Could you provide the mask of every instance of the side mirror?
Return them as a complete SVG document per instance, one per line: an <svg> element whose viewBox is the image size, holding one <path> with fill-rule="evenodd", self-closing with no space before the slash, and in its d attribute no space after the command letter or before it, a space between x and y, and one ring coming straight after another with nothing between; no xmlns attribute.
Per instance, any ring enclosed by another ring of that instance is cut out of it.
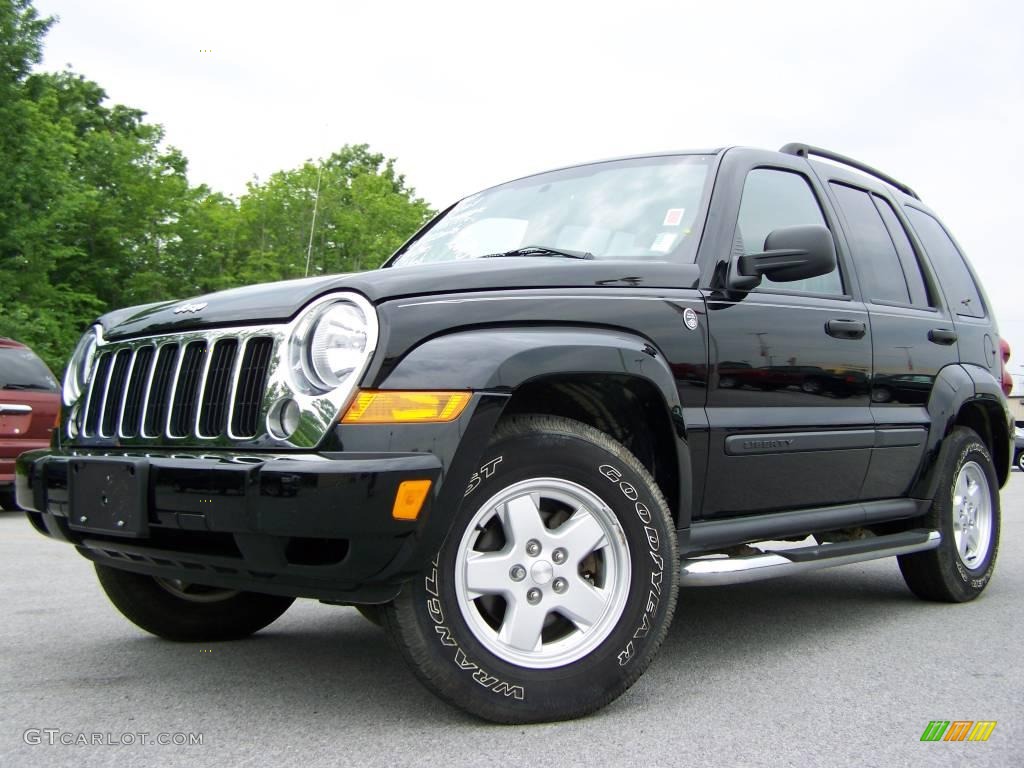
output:
<svg viewBox="0 0 1024 768"><path fill-rule="evenodd" d="M782 227L772 231L765 240L763 252L740 256L736 261L731 287L748 290L760 284L762 275L778 282L789 282L828 274L836 268L836 252L832 235L826 227L819 225Z"/></svg>

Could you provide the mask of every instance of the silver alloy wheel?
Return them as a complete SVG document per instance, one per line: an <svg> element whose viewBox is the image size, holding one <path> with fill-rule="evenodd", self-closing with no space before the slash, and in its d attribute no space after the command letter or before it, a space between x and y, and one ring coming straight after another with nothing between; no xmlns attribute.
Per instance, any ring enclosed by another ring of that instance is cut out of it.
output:
<svg viewBox="0 0 1024 768"><path fill-rule="evenodd" d="M158 586L177 598L190 602L203 603L213 603L226 600L238 594L237 590L232 590L190 583L177 579L167 579L160 577L153 577Z"/></svg>
<svg viewBox="0 0 1024 768"><path fill-rule="evenodd" d="M623 613L631 580L630 556L624 533L614 513L599 497L581 485L561 479L535 478L511 485L486 501L469 521L456 553L455 587L461 614L479 643L506 662L529 668L551 668L566 665L585 657L607 638Z"/></svg>
<svg viewBox="0 0 1024 768"><path fill-rule="evenodd" d="M1017 459L1018 466L1021 471L1024 471L1024 451L1023 450Z"/></svg>
<svg viewBox="0 0 1024 768"><path fill-rule="evenodd" d="M975 570L981 567L988 552L992 535L993 519L993 506L987 477L982 467L974 461L969 461L961 467L954 484L952 509L953 519L954 541L959 558L968 569Z"/></svg>

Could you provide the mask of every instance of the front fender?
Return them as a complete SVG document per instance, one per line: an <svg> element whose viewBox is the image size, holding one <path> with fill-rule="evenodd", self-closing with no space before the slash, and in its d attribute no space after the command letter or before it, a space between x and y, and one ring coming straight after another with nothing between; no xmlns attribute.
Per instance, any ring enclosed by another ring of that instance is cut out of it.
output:
<svg viewBox="0 0 1024 768"><path fill-rule="evenodd" d="M385 379L380 389L467 389L510 392L530 380L547 376L577 373L610 374L636 376L650 381L661 393L670 412L681 417L682 409L674 378L663 355L648 341L636 335L615 331L588 328L533 327L529 328L487 329L458 332L428 340L410 352Z"/></svg>

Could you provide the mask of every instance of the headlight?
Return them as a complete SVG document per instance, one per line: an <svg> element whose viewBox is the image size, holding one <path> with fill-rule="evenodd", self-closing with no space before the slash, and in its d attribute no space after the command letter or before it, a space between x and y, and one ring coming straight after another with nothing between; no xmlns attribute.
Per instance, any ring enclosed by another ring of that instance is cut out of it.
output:
<svg viewBox="0 0 1024 768"><path fill-rule="evenodd" d="M361 371L376 344L376 319L370 304L354 297L329 303L313 310L308 320L299 324L292 345L292 369L305 386L303 388L323 392L354 385L353 380Z"/></svg>
<svg viewBox="0 0 1024 768"><path fill-rule="evenodd" d="M93 326L80 339L73 352L66 370L63 385L63 397L65 405L71 406L79 399L90 381L93 371L93 364L100 333L99 326Z"/></svg>

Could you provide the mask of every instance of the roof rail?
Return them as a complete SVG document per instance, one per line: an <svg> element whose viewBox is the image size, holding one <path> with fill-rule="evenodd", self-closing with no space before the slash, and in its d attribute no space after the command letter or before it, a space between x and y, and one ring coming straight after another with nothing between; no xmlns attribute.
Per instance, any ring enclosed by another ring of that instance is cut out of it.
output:
<svg viewBox="0 0 1024 768"><path fill-rule="evenodd" d="M811 145L800 143L788 143L778 150L782 153L803 157L816 156L849 166L883 181L919 201L921 199L913 189L890 176L861 162L835 152Z"/></svg>

